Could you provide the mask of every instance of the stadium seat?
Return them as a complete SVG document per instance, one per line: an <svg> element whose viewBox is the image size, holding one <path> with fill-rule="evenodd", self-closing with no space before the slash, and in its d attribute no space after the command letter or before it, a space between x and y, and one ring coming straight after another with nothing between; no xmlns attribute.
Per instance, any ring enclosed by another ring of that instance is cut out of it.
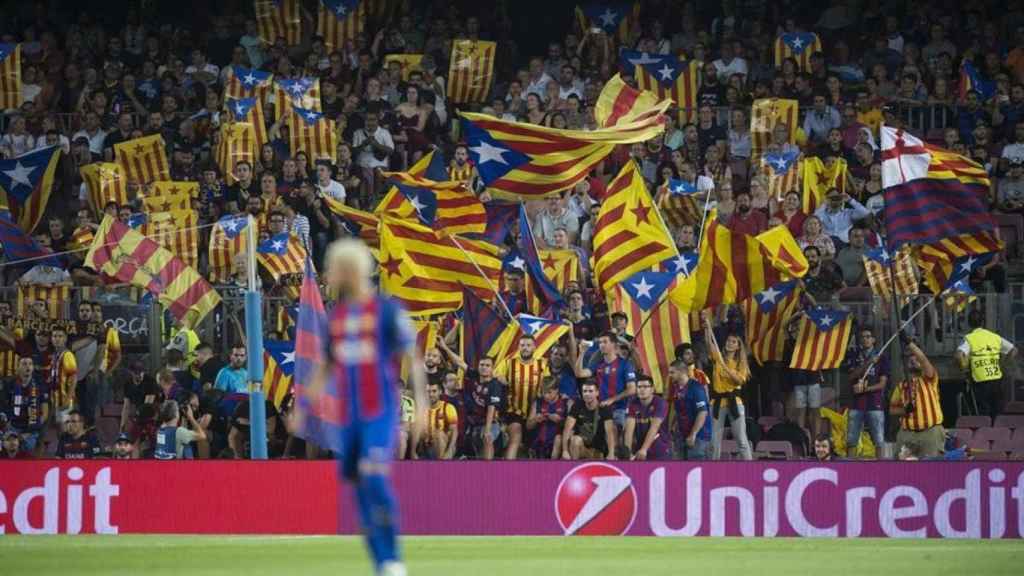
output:
<svg viewBox="0 0 1024 576"><path fill-rule="evenodd" d="M1002 414L996 417L994 424L995 427L1004 427L1014 429L1024 428L1024 414Z"/></svg>
<svg viewBox="0 0 1024 576"><path fill-rule="evenodd" d="M721 443L721 460L735 460L739 454L739 449L738 444L735 440L723 439Z"/></svg>
<svg viewBox="0 0 1024 576"><path fill-rule="evenodd" d="M783 421L781 418L774 416L770 416L766 415L758 418L757 423L765 430L769 430L773 426Z"/></svg>
<svg viewBox="0 0 1024 576"><path fill-rule="evenodd" d="M951 435L959 439L966 444L972 437L974 433L974 431L968 428L953 428L946 431L946 433Z"/></svg>
<svg viewBox="0 0 1024 576"><path fill-rule="evenodd" d="M1000 461L1007 460L1007 456L1005 452L987 451L982 451L978 452L972 452L971 455L972 459L978 461Z"/></svg>
<svg viewBox="0 0 1024 576"><path fill-rule="evenodd" d="M774 441L766 440L758 443L755 451L768 454L771 458L776 459L781 455L785 459L790 460L794 458L793 449L791 443L784 441Z"/></svg>
<svg viewBox="0 0 1024 576"><path fill-rule="evenodd" d="M993 214L999 227L1001 238L1005 245L1006 254L1010 257L1017 256L1021 245L1024 244L1024 216L1017 214Z"/></svg>
<svg viewBox="0 0 1024 576"><path fill-rule="evenodd" d="M992 442L991 450L994 451L1013 452L1020 451L1024 452L1024 438L1019 439L1012 439L996 440Z"/></svg>
<svg viewBox="0 0 1024 576"><path fill-rule="evenodd" d="M972 439L986 439L990 441L1009 440L1012 436L1012 432L1009 428L1001 427L984 427L976 429Z"/></svg>
<svg viewBox="0 0 1024 576"><path fill-rule="evenodd" d="M1024 461L1024 450L1019 451L1015 451L1009 454L1009 460L1020 461Z"/></svg>
<svg viewBox="0 0 1024 576"><path fill-rule="evenodd" d="M967 447L972 451L989 451L991 448L991 441L985 438L972 437L967 443Z"/></svg>
<svg viewBox="0 0 1024 576"><path fill-rule="evenodd" d="M1006 406L1004 412L1006 414L1024 414L1024 401L1010 401Z"/></svg>
<svg viewBox="0 0 1024 576"><path fill-rule="evenodd" d="M101 417L96 420L95 432L98 440L101 446L105 447L113 445L120 431L120 418Z"/></svg>
<svg viewBox="0 0 1024 576"><path fill-rule="evenodd" d="M956 428L966 428L975 429L985 427L990 427L992 424L992 419L988 416L979 415L973 416L968 415L966 416L960 416L956 422Z"/></svg>

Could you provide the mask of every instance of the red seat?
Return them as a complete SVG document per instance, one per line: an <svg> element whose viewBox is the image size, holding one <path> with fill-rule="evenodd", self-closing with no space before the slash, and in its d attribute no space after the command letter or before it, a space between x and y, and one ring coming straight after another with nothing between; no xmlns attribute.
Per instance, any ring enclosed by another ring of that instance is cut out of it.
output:
<svg viewBox="0 0 1024 576"><path fill-rule="evenodd" d="M1024 453L1024 438L997 440L992 441L991 450L995 451L1014 452L1020 451Z"/></svg>
<svg viewBox="0 0 1024 576"><path fill-rule="evenodd" d="M967 444L968 448L973 452L978 451L989 451L991 448L991 441L984 438L972 437Z"/></svg>
<svg viewBox="0 0 1024 576"><path fill-rule="evenodd" d="M769 441L762 441L757 444L756 451L760 453L767 453L774 457L782 456L786 459L789 460L793 459L793 448L791 443L787 441Z"/></svg>
<svg viewBox="0 0 1024 576"><path fill-rule="evenodd" d="M985 451L970 454L975 461L1000 461L1007 460L1007 456L1005 452Z"/></svg>
<svg viewBox="0 0 1024 576"><path fill-rule="evenodd" d="M947 430L947 433L957 438L966 443L973 437L974 431L968 428L954 428Z"/></svg>
<svg viewBox="0 0 1024 576"><path fill-rule="evenodd" d="M1024 450L1019 451L1015 451L1009 454L1009 459L1016 461L1024 461Z"/></svg>
<svg viewBox="0 0 1024 576"><path fill-rule="evenodd" d="M985 427L990 427L992 424L991 417L982 415L972 416L960 416L956 422L956 428L968 428L975 429Z"/></svg>
<svg viewBox="0 0 1024 576"><path fill-rule="evenodd" d="M736 459L739 453L738 443L734 440L724 439L721 442L721 460L732 460Z"/></svg>
<svg viewBox="0 0 1024 576"><path fill-rule="evenodd" d="M773 426L783 421L780 417L765 415L767 416L761 416L757 421L763 430L767 431Z"/></svg>
<svg viewBox="0 0 1024 576"><path fill-rule="evenodd" d="M973 438L978 439L983 438L990 441L1009 440L1012 436L1012 432L1009 428L999 427L982 427L975 430Z"/></svg>
<svg viewBox="0 0 1024 576"><path fill-rule="evenodd" d="M1001 414L996 417L994 425L996 427L1004 427L1014 429L1024 428L1024 414Z"/></svg>

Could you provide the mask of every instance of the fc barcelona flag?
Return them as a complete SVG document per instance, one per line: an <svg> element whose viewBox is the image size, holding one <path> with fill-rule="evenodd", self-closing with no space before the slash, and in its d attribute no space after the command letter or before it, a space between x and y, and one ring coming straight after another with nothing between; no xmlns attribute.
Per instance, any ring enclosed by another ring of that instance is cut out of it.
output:
<svg viewBox="0 0 1024 576"><path fill-rule="evenodd" d="M286 232L272 237L257 246L257 260L271 275L276 280L287 274L297 274L302 273L303 264L307 256L306 251L298 237Z"/></svg>
<svg viewBox="0 0 1024 576"><path fill-rule="evenodd" d="M27 233L14 222L10 213L5 210L0 210L0 242L9 265L14 261L31 259L34 264L44 264L56 267L62 266L56 257L52 256L52 249L41 246L36 239Z"/></svg>
<svg viewBox="0 0 1024 576"><path fill-rule="evenodd" d="M0 44L0 110L19 109L23 102L23 98L21 74L21 57L20 44Z"/></svg>
<svg viewBox="0 0 1024 576"><path fill-rule="evenodd" d="M809 32L799 32L797 33L786 33L779 36L775 41L774 56L775 68L781 68L783 61L788 58L792 58L796 60L799 72L810 72L810 59L813 54L822 51L821 41L817 34Z"/></svg>
<svg viewBox="0 0 1024 576"><path fill-rule="evenodd" d="M984 79L971 61L964 59L961 64L960 72L959 93L958 95L960 102L965 102L968 92L973 91L978 93L980 101L984 103L991 99L995 95L996 87L996 83L991 80Z"/></svg>
<svg viewBox="0 0 1024 576"><path fill-rule="evenodd" d="M289 118L289 128L290 152L293 158L300 151L305 152L311 167L316 160L329 159L333 165L337 162L337 135L335 121L326 118L322 112L294 107L293 112Z"/></svg>
<svg viewBox="0 0 1024 576"><path fill-rule="evenodd" d="M496 42L460 39L452 41L452 46L447 89L448 96L452 103L461 104L486 102L493 82L494 63L496 52Z"/></svg>
<svg viewBox="0 0 1024 576"><path fill-rule="evenodd" d="M755 100L752 106L751 115L751 123L752 165L758 165L762 156L773 141L773 134L776 127L781 124L785 125L787 133L785 142L794 145L799 121L798 101L794 100L772 98Z"/></svg>
<svg viewBox="0 0 1024 576"><path fill-rule="evenodd" d="M595 2L576 7L575 12L581 35L587 35L592 28L600 28L607 36L617 39L620 43L629 44L632 25L639 21L640 13L640 3L636 2L631 5L627 3L605 3Z"/></svg>
<svg viewBox="0 0 1024 576"><path fill-rule="evenodd" d="M680 124L693 121L696 117L697 99L697 92L699 88L700 63L694 60L682 61L673 55L661 55L625 50L620 53L620 65L624 72L635 77L639 89L654 92L658 98L667 98L672 100L680 110L681 116Z"/></svg>
<svg viewBox="0 0 1024 576"><path fill-rule="evenodd" d="M342 400L333 378L316 378L317 373L324 364L324 350L328 343L327 318L320 290L316 282L315 272L311 260L307 258L300 293L295 343L295 364L293 375L295 397L296 435L333 451L340 452Z"/></svg>
<svg viewBox="0 0 1024 576"><path fill-rule="evenodd" d="M493 306L481 298L473 291L463 287L463 297L462 320L460 326L460 341L462 348L461 355L469 367L475 369L479 361L492 347L504 329L506 324L501 315Z"/></svg>
<svg viewBox="0 0 1024 576"><path fill-rule="evenodd" d="M759 364L763 365L768 362L784 360L785 348L787 334L786 325L799 308L801 290L797 281L788 281L769 288L756 294L743 302L743 308L747 340L753 355Z"/></svg>
<svg viewBox="0 0 1024 576"><path fill-rule="evenodd" d="M256 98L266 102L267 95L272 85L273 75L269 72L237 66L231 66L228 79L225 86L224 100L233 99Z"/></svg>
<svg viewBox="0 0 1024 576"><path fill-rule="evenodd" d="M236 183L235 170L237 164L244 161L253 166L256 159L257 149L255 142L255 130L251 123L230 122L221 124L218 141L214 151L214 157L224 177L225 182L229 185Z"/></svg>
<svg viewBox="0 0 1024 576"><path fill-rule="evenodd" d="M264 363L263 390L267 399L273 403L279 409L287 394L291 391L295 364L295 341L264 340Z"/></svg>
<svg viewBox="0 0 1024 576"><path fill-rule="evenodd" d="M269 141L268 139L266 122L264 117L263 100L259 97L246 97L248 98L227 99L225 105L233 122L238 122L249 123L253 125L256 144L257 148L260 148Z"/></svg>
<svg viewBox="0 0 1024 576"><path fill-rule="evenodd" d="M822 307L814 307L805 311L800 321L796 342L790 363L790 368L808 371L813 371L839 368L845 356L853 324L853 320L849 312Z"/></svg>
<svg viewBox="0 0 1024 576"><path fill-rule="evenodd" d="M321 113L322 107L320 96L320 82L318 78L302 77L303 78L278 80L274 82L275 90L274 102L275 106L275 122L279 121L283 116L291 114L295 108L310 110Z"/></svg>
<svg viewBox="0 0 1024 576"><path fill-rule="evenodd" d="M324 43L329 51L341 51L345 49L347 41L355 41L358 35L365 29L369 0L319 0L317 27L317 35L323 38Z"/></svg>
<svg viewBox="0 0 1024 576"><path fill-rule="evenodd" d="M9 210L21 229L28 233L32 233L45 211L50 198L61 150L58 145L28 152L15 158L0 160L0 200Z"/></svg>
<svg viewBox="0 0 1024 576"><path fill-rule="evenodd" d="M115 202L119 207L128 203L127 192L127 180L123 168L117 163L98 162L85 165L80 168L80 173L87 188L89 202L95 214L100 214L108 203Z"/></svg>
<svg viewBox="0 0 1024 576"><path fill-rule="evenodd" d="M230 214L220 219L212 228L209 244L209 265L208 276L210 281L215 284L227 282L232 277L234 258L238 255L246 252L248 244L247 236L249 219L248 215L235 216Z"/></svg>
<svg viewBox="0 0 1024 576"><path fill-rule="evenodd" d="M286 45L293 46L300 44L302 26L299 0L254 0L254 6L259 38L267 45L276 45L279 39L283 39Z"/></svg>
<svg viewBox="0 0 1024 576"><path fill-rule="evenodd" d="M121 165L129 182L141 185L163 180L170 180L168 161L163 136L156 134L115 144L114 149L116 162Z"/></svg>

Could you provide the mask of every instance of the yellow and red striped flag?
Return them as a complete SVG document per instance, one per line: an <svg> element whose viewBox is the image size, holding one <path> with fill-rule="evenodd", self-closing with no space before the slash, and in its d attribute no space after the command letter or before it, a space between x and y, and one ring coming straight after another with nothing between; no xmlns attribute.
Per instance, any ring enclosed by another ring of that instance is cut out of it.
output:
<svg viewBox="0 0 1024 576"><path fill-rule="evenodd" d="M670 228L675 230L684 225L699 226L703 215L703 198L698 206L698 198L701 192L708 192L699 190L695 184L679 179L671 179L658 189L656 197L656 203L663 217Z"/></svg>
<svg viewBox="0 0 1024 576"><path fill-rule="evenodd" d="M487 222L487 215L484 205L474 193L466 188L462 182L440 182L405 172L384 172L383 176L392 180L395 185L389 193L397 198L393 199L384 198L379 205L386 208L389 214L402 218L418 220L435 230L450 234L484 233ZM396 203L399 208L391 209Z"/></svg>
<svg viewBox="0 0 1024 576"><path fill-rule="evenodd" d="M593 250L593 270L596 283L603 292L607 292L620 282L638 272L651 269L667 259L677 256L678 252L672 239L649 195L638 167L630 160L609 185L594 227Z"/></svg>
<svg viewBox="0 0 1024 576"><path fill-rule="evenodd" d="M769 197L782 201L786 194L797 189L797 185L800 180L801 161L797 151L793 150L788 152L767 152L762 155L762 164L763 170L767 177Z"/></svg>
<svg viewBox="0 0 1024 576"><path fill-rule="evenodd" d="M336 216L340 217L345 228L351 236L361 238L370 248L372 252L380 248L379 218L374 214L353 208L329 196L322 196L322 199Z"/></svg>
<svg viewBox="0 0 1024 576"><path fill-rule="evenodd" d="M21 74L21 55L20 44L11 44L5 43L0 45L0 110L19 109L23 102L23 96Z"/></svg>
<svg viewBox="0 0 1024 576"><path fill-rule="evenodd" d="M275 45L279 38L283 38L288 46L294 46L300 43L302 26L299 0L254 0L254 6L259 38L267 45Z"/></svg>
<svg viewBox="0 0 1024 576"><path fill-rule="evenodd" d="M423 53L418 54L389 54L384 57L384 67L390 69L390 64L396 62L400 65L401 79L407 82L411 72L416 71L421 71L421 63L423 56Z"/></svg>
<svg viewBox="0 0 1024 576"><path fill-rule="evenodd" d="M481 179L492 196L520 200L532 200L551 195L572 187L609 155L616 145L647 141L664 131L663 112L671 104L667 100L660 103L652 110L636 112L640 120L616 124L612 127L588 131L562 130L524 123L502 121L490 116L468 113L459 113L464 118L465 133L471 158Z"/></svg>
<svg viewBox="0 0 1024 576"><path fill-rule="evenodd" d="M678 281L677 273L641 271L613 287L608 303L610 313L621 312L627 317L627 333L634 335L634 342L641 369L652 377L656 392L661 393L668 389L668 368L675 357L675 346L691 342L688 315L669 300L661 296Z"/></svg>
<svg viewBox="0 0 1024 576"><path fill-rule="evenodd" d="M567 324L548 319L521 313L508 323L505 328L498 336L486 355L494 358L495 364L503 364L503 361L514 356L518 351L518 341L524 335L533 336L535 344L534 357L541 358L566 334L571 327Z"/></svg>
<svg viewBox="0 0 1024 576"><path fill-rule="evenodd" d="M329 159L333 165L337 162L337 134L335 121L326 118L322 112L294 107L289 119L289 133L290 153L293 158L300 150L305 152L311 168L316 160Z"/></svg>
<svg viewBox="0 0 1024 576"><path fill-rule="evenodd" d="M626 123L637 120L637 112L648 112L657 108L660 99L654 92L637 90L628 85L622 80L620 75L616 74L603 87L595 104L594 116L599 126L606 127L613 126L621 122Z"/></svg>
<svg viewBox="0 0 1024 576"><path fill-rule="evenodd" d="M167 250L115 218L106 216L96 234L96 238L85 259L86 266L122 281L145 289L154 295L178 319L186 326L194 327L212 310L219 304L220 298L216 291L192 268L186 265Z"/></svg>
<svg viewBox="0 0 1024 576"><path fill-rule="evenodd" d="M777 38L774 45L774 63L776 68L781 68L783 61L789 57L797 61L798 71L807 72L811 70L810 59L812 54L822 52L822 44L817 34L809 32L800 32L796 33L784 33Z"/></svg>
<svg viewBox="0 0 1024 576"><path fill-rule="evenodd" d="M620 63L624 71L634 77L639 89L653 92L659 98L672 100L680 110L682 124L696 120L697 104L697 93L699 88L701 68L699 63L693 60L683 61L673 55L660 55L628 50L620 52Z"/></svg>
<svg viewBox="0 0 1024 576"><path fill-rule="evenodd" d="M579 255L572 249L555 249L551 250L538 250L539 260L545 276L555 287L559 293L564 294L570 282L580 282L581 274ZM532 272L528 268L523 271L527 277L525 284L524 291L527 304L526 309L531 311L544 312L545 305L537 293L536 282L530 280ZM506 290L504 274L498 290ZM506 266L511 266L506 257Z"/></svg>
<svg viewBox="0 0 1024 576"><path fill-rule="evenodd" d="M863 259L867 278L874 294L882 299L889 300L894 293L901 296L918 294L918 286L910 246L905 246L898 250L894 257L889 251L882 247L870 250L863 255ZM895 279L895 291L894 288L893 279ZM890 277L890 268L892 273Z"/></svg>
<svg viewBox="0 0 1024 576"><path fill-rule="evenodd" d="M121 166L129 183L146 184L162 180L170 180L168 160L163 137L159 134L147 136L115 144L114 151L116 160Z"/></svg>
<svg viewBox="0 0 1024 576"><path fill-rule="evenodd" d="M108 203L115 202L119 207L128 203L127 190L127 180L124 170L119 164L102 162L84 165L80 169L80 173L87 187L89 202L95 213L100 214Z"/></svg>
<svg viewBox="0 0 1024 576"><path fill-rule="evenodd" d="M588 3L582 6L577 6L575 10L576 19L580 29L580 33L586 35L594 28L599 28L607 35L623 44L630 44L632 26L640 20L640 2L634 2L631 6L624 4L616 6L603 3Z"/></svg>
<svg viewBox="0 0 1024 576"><path fill-rule="evenodd" d="M494 70L494 62L496 54L496 43L491 41L469 40L453 40L452 44L447 91L450 102L458 104L486 102L493 82Z"/></svg>
<svg viewBox="0 0 1024 576"><path fill-rule="evenodd" d="M354 42L358 36L363 32L366 24L369 0L320 0L318 4L317 35L323 38L324 43L329 51L341 51L345 49L346 42L350 40Z"/></svg>
<svg viewBox="0 0 1024 576"><path fill-rule="evenodd" d="M237 179L234 174L236 165L243 160L253 166L257 156L257 148L255 142L255 131L253 125L248 123L232 122L221 124L218 141L214 151L214 158L223 174L225 182L229 185L236 183Z"/></svg>
<svg viewBox="0 0 1024 576"><path fill-rule="evenodd" d="M933 294L940 294L947 286L954 273L954 262L962 257L997 252L1003 250L1003 244L998 235L990 232L981 232L944 239L934 244L923 245L915 247L915 259L920 268L922 278Z"/></svg>
<svg viewBox="0 0 1024 576"><path fill-rule="evenodd" d="M199 184L195 182L177 181L162 181L153 183L143 188L144 194L142 198L145 211L149 213L164 212L169 212L175 215L192 211L192 200L198 196Z"/></svg>
<svg viewBox="0 0 1024 576"><path fill-rule="evenodd" d="M463 284L481 297L487 300L493 296L493 287L497 286L502 268L497 247L489 243L440 234L422 224L394 218L385 214L380 219L380 285L383 290L398 299L411 314L418 315L440 313L458 309L461 305Z"/></svg>
<svg viewBox="0 0 1024 576"><path fill-rule="evenodd" d="M240 122L252 124L254 131L254 136L257 148L260 148L269 141L263 106L263 100L259 97L248 97L250 98L230 99L225 100L225 106L229 113L233 122Z"/></svg>
<svg viewBox="0 0 1024 576"><path fill-rule="evenodd" d="M208 253L209 262L208 269L208 278L213 284L225 283L232 277L235 256L246 252L248 244L247 234L249 230L248 225L248 215L226 215L214 224L211 231Z"/></svg>
<svg viewBox="0 0 1024 576"><path fill-rule="evenodd" d="M853 323L853 319L847 311L818 307L814 307L805 311L801 320L789 368L810 371L823 370L839 368L845 357Z"/></svg>
<svg viewBox="0 0 1024 576"><path fill-rule="evenodd" d="M762 156L773 141L773 131L780 123L785 124L787 131L786 143L793 144L795 143L799 120L799 112L798 101L794 100L773 98L754 100L751 111L751 141L752 149L751 164L755 166L760 165Z"/></svg>
<svg viewBox="0 0 1024 576"><path fill-rule="evenodd" d="M805 214L812 214L824 203L827 192L832 188L837 188L841 193L845 191L845 185L847 178L847 164L845 159L839 158L827 165L819 157L810 157L803 160L800 164L802 172L802 209Z"/></svg>
<svg viewBox="0 0 1024 576"><path fill-rule="evenodd" d="M256 69L250 69L239 66L230 66L224 90L224 101L232 99L257 98L266 103L270 88L273 86L273 73Z"/></svg>
<svg viewBox="0 0 1024 576"><path fill-rule="evenodd" d="M76 250L81 249L88 249L94 239L93 230L87 226L80 226L75 229L71 236L71 240L68 245L68 248Z"/></svg>
<svg viewBox="0 0 1024 576"><path fill-rule="evenodd" d="M198 267L198 218L194 210L189 209L173 212L161 212L149 213L143 218L136 218L131 222L137 225L138 231L147 238L154 241L170 252L188 266L194 269Z"/></svg>
<svg viewBox="0 0 1024 576"><path fill-rule="evenodd" d="M298 237L285 231L268 239L258 245L257 250L257 260L271 275L276 280L287 274L302 274L307 253Z"/></svg>
<svg viewBox="0 0 1024 576"><path fill-rule="evenodd" d="M274 82L274 88L275 122L279 122L284 116L292 114L295 108L322 112L320 84L319 78L309 77L278 80Z"/></svg>
<svg viewBox="0 0 1024 576"><path fill-rule="evenodd" d="M28 285L18 287L16 306L15 310L17 315L24 318L29 316L29 309L32 302L44 302L49 318L54 320L63 319L67 316L66 311L66 304L69 300L70 286L50 286Z"/></svg>
<svg viewBox="0 0 1024 576"><path fill-rule="evenodd" d="M785 226L780 225L756 237L730 230L718 222L717 215L710 212L704 234L701 239L697 266L687 279L678 283L669 296L684 310L695 311L723 304L740 302L784 281L804 276L808 268L808 264L796 241Z"/></svg>
<svg viewBox="0 0 1024 576"><path fill-rule="evenodd" d="M273 403L279 409L287 394L291 391L293 382L295 349L295 340L274 340L266 339L264 343L263 357L264 361L263 389L267 399Z"/></svg>
<svg viewBox="0 0 1024 576"><path fill-rule="evenodd" d="M742 307L744 315L747 342L754 357L758 363L763 365L769 362L777 362L785 360L785 348L787 336L786 325L799 308L802 289L796 281L786 281L758 293L743 302Z"/></svg>

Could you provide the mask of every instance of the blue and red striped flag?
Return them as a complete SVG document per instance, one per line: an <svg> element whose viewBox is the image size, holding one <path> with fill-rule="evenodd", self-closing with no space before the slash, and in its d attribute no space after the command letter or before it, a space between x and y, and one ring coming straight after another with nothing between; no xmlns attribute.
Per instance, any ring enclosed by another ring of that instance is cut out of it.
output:
<svg viewBox="0 0 1024 576"><path fill-rule="evenodd" d="M996 225L988 205L990 181L985 168L964 157L926 143L903 130L881 126L882 179L885 205L886 240L890 250L896 250L904 244L936 244L946 239L995 231Z"/></svg>
<svg viewBox="0 0 1024 576"><path fill-rule="evenodd" d="M542 309L546 309L552 306L563 306L564 301L557 287L545 274L540 255L536 246L525 204L521 204L519 218L519 233L518 249L520 257L525 261L527 276L534 293L538 298Z"/></svg>
<svg viewBox="0 0 1024 576"><path fill-rule="evenodd" d="M492 201L484 204L487 222L484 232L480 234L468 234L467 237L485 240L496 245L503 245L519 213L519 207L513 203L497 201Z"/></svg>
<svg viewBox="0 0 1024 576"><path fill-rule="evenodd" d="M61 150L58 145L29 152L15 158L0 160L0 191L3 195L0 200L4 202L21 228L27 233L31 233L45 212L53 185Z"/></svg>
<svg viewBox="0 0 1024 576"><path fill-rule="evenodd" d="M52 251L39 245L37 241L20 228L13 220L9 212L0 210L0 243L7 258L5 263L10 264L18 261L31 260L30 266L43 264L56 267L62 267L56 257L52 255Z"/></svg>
<svg viewBox="0 0 1024 576"><path fill-rule="evenodd" d="M463 303L461 329L462 357L469 367L475 369L480 359L485 356L504 329L506 322L495 308L477 295L473 290L463 287Z"/></svg>
<svg viewBox="0 0 1024 576"><path fill-rule="evenodd" d="M294 367L293 375L294 379L295 407L298 423L296 435L335 452L340 452L340 429L341 399L332 377L328 374L321 380L316 378L324 364L324 354L328 341L326 313L311 260L306 258L305 271L301 288L296 331Z"/></svg>
<svg viewBox="0 0 1024 576"><path fill-rule="evenodd" d="M994 96L996 91L996 83L991 80L984 79L971 61L964 59L961 64L960 72L959 95L959 100L963 102L970 91L974 91L978 93L980 102L986 102Z"/></svg>

